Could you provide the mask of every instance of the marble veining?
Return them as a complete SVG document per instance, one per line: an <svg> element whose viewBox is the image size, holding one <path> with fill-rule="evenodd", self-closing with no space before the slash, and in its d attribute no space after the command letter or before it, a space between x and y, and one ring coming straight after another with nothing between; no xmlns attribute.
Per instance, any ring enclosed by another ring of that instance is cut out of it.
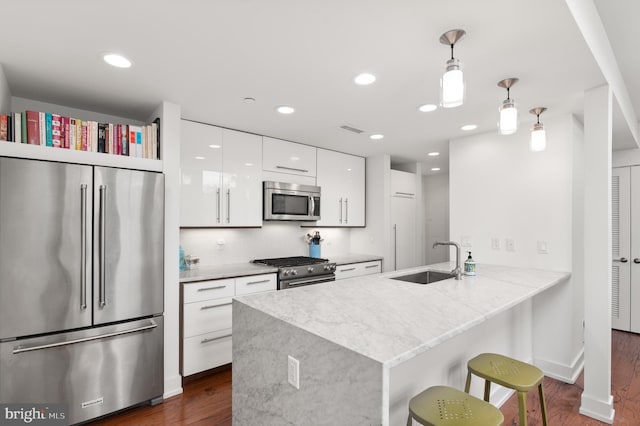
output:
<svg viewBox="0 0 640 426"><path fill-rule="evenodd" d="M210 266L200 266L198 269L182 271L179 276L179 282L183 283L217 279L230 278L277 272L277 268L256 264L246 262L246 263L229 264Z"/></svg>
<svg viewBox="0 0 640 426"><path fill-rule="evenodd" d="M471 277L466 276L460 281L450 279L426 285L394 280L391 277L429 269L448 271L454 266L449 262L397 272L357 277L327 284L308 286L297 289L244 296L236 300L301 329L383 364L386 368L390 368L431 348L569 278L570 273L481 264L477 265L477 276Z"/></svg>

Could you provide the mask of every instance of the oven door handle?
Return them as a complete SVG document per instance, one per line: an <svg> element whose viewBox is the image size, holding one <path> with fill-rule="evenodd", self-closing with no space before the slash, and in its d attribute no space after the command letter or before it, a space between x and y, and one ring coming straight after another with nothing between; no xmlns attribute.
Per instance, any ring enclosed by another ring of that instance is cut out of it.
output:
<svg viewBox="0 0 640 426"><path fill-rule="evenodd" d="M293 287L302 285L313 284L317 284L319 283L335 281L335 275L332 274L331 276L324 276L313 279L314 278L307 278L285 282L288 287Z"/></svg>

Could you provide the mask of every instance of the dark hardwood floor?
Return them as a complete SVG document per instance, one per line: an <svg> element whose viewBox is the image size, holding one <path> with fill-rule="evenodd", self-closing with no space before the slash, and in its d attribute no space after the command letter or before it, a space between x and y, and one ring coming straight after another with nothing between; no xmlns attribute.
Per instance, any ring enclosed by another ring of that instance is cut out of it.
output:
<svg viewBox="0 0 640 426"><path fill-rule="evenodd" d="M168 399L156 407L139 407L93 422L92 425L196 425L227 426L231 425L231 369L227 368L189 381L184 386L184 394ZM614 425L625 426L640 426L640 335L613 330L612 337L612 391L616 413ZM545 378L544 386L550 426L594 426L607 424L579 414L580 398L583 388L582 374L573 386L550 378ZM529 392L527 399L528 417L528 426L542 426L537 392ZM518 400L513 396L501 408L505 418L505 426L518 425Z"/></svg>

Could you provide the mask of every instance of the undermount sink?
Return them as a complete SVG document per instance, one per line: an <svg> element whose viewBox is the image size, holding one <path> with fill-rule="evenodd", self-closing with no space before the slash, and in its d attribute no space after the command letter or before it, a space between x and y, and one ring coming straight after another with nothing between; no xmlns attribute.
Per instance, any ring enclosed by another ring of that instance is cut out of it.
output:
<svg viewBox="0 0 640 426"><path fill-rule="evenodd" d="M391 277L391 279L398 280L420 284L428 284L439 281L455 277L455 274L451 273L427 270L427 271L400 276L395 277Z"/></svg>

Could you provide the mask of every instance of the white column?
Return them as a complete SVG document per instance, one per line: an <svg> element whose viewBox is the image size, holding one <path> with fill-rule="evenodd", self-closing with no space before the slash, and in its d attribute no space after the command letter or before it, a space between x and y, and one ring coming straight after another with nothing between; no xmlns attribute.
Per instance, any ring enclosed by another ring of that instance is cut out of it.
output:
<svg viewBox="0 0 640 426"><path fill-rule="evenodd" d="M581 400L580 413L611 424L615 414L611 392L611 192L612 124L612 92L608 84L585 91L584 104L584 159L585 181L584 202L584 254L585 264L584 271L585 319L584 342L584 389Z"/></svg>

